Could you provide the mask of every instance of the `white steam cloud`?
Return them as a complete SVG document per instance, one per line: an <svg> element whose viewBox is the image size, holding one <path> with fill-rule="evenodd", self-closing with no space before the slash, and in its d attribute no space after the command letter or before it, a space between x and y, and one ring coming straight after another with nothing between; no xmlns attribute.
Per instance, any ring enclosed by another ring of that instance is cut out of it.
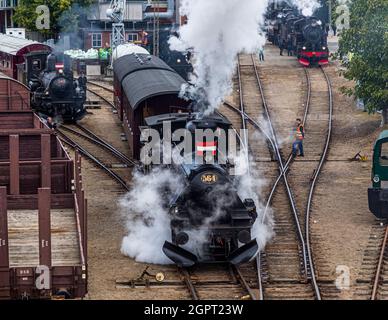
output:
<svg viewBox="0 0 388 320"><path fill-rule="evenodd" d="M241 152L239 156L234 161L236 165L236 172L247 172L249 166L249 174L245 174L240 177L237 188L239 197L243 200L246 199L252 199L255 203L258 216L252 229L251 233L252 239L256 239L258 243L260 251L263 250L266 244L273 236L273 214L271 209L267 210L265 218L264 216L266 203L263 203L260 197L263 193L263 189L266 183L266 182L261 176L255 165L255 161L249 155L248 158L245 152Z"/></svg>
<svg viewBox="0 0 388 320"><path fill-rule="evenodd" d="M178 176L171 173L170 171L161 169L154 169L150 174L146 175L135 173L133 177L133 187L129 193L122 199L120 203L122 211L126 218L127 222L126 226L128 233L123 240L121 250L123 254L135 259L136 261L141 262L160 264L170 264L171 262L164 254L162 250L165 241L171 241L170 219L168 210L165 206L169 199L166 200L166 195L176 193L182 188L181 181Z"/></svg>
<svg viewBox="0 0 388 320"><path fill-rule="evenodd" d="M207 104L205 113L212 113L220 104L225 97L231 92L233 75L236 65L236 57L240 52L253 53L265 44L265 36L259 30L259 26L264 24L264 15L269 0L246 0L242 1L232 0L182 0L181 7L181 14L187 16L188 23L180 27L179 38L173 37L169 40L171 49L183 52L191 49L194 53L194 74L191 81L195 86L184 88L184 94L188 97L202 100Z"/></svg>
<svg viewBox="0 0 388 320"><path fill-rule="evenodd" d="M291 0L294 5L301 11L304 16L312 16L317 9L321 7L321 5L318 0Z"/></svg>

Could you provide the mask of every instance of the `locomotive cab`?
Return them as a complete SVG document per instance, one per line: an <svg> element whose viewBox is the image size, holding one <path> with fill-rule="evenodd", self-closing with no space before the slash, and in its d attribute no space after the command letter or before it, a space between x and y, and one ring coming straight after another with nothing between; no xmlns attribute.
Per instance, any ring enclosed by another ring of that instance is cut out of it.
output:
<svg viewBox="0 0 388 320"><path fill-rule="evenodd" d="M372 187L368 188L368 198L369 208L372 213L379 219L388 219L388 130L384 130L380 135L374 146L373 159L373 164L371 177L372 183Z"/></svg>

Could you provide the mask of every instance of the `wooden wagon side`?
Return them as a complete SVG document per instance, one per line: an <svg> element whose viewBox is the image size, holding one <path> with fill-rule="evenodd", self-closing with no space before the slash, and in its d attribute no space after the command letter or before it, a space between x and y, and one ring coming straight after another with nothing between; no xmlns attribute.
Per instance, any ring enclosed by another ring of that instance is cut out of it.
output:
<svg viewBox="0 0 388 320"><path fill-rule="evenodd" d="M8 99L6 103L0 104L0 299L21 298L48 298L59 295L75 298L84 297L87 291L87 206L82 186L81 165L81 158L77 153L74 162L69 156L56 136L54 131L47 128L29 108L29 101L22 105L19 99ZM27 97L29 93L26 87L12 79L2 77L0 81L0 97L8 96L9 88L15 88L15 96Z"/></svg>

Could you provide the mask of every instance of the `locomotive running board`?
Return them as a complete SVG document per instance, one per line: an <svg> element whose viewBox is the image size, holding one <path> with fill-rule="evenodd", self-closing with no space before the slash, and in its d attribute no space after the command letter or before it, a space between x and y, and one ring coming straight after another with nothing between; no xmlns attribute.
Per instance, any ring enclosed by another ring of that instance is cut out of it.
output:
<svg viewBox="0 0 388 320"><path fill-rule="evenodd" d="M248 262L256 255L259 249L257 241L254 239L245 245L239 248L230 254L228 258L229 262L234 265L237 265Z"/></svg>
<svg viewBox="0 0 388 320"><path fill-rule="evenodd" d="M171 243L167 241L165 241L165 243L163 247L163 251L166 256L179 266L182 267L190 267L196 264L198 260L196 256L188 251Z"/></svg>

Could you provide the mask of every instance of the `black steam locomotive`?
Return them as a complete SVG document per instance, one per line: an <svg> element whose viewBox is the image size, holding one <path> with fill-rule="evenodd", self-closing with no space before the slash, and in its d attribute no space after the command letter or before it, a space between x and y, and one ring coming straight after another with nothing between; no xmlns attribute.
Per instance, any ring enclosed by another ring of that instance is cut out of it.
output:
<svg viewBox="0 0 388 320"><path fill-rule="evenodd" d="M181 177L184 182L184 186L178 193L171 196L172 201L166 204L171 220L171 230L172 242L166 241L163 247L163 252L175 263L180 266L189 267L199 263L210 263L225 262L237 265L248 261L255 257L258 251L258 245L256 239L252 239L251 230L257 216L255 204L252 199L240 199L237 190L238 178L230 173L234 168L219 147L223 142L227 147L228 131L232 126L226 119L218 114L199 118L197 114L177 113L154 116L145 119L146 125L143 129L147 128L157 130L163 137L163 122L168 121L171 125L172 130L185 129L192 138L193 152L185 155L183 161L178 165L167 165L173 172ZM213 132L212 140L194 137L197 129ZM226 139L220 139L219 132L226 132ZM146 172L151 168L145 165Z"/></svg>
<svg viewBox="0 0 388 320"><path fill-rule="evenodd" d="M86 99L86 77L82 76L77 79L74 78L67 61L62 60L64 55L46 52L35 52L25 56L26 62L25 68L26 72L25 81L31 92L31 105L35 111L63 122L75 122L81 119L86 114L86 110L84 106Z"/></svg>
<svg viewBox="0 0 388 320"><path fill-rule="evenodd" d="M295 10L291 8L285 8L277 12L276 17L273 12L271 15L272 19L268 20L268 40L284 49L288 49L292 54L297 56L299 62L304 66L318 66L327 65L329 62L329 52L327 44L327 35L325 23L320 19L314 16L306 17L300 14Z"/></svg>
<svg viewBox="0 0 388 320"><path fill-rule="evenodd" d="M171 36L178 36L178 34L175 27L166 27L160 31L159 57L164 61L181 76L184 80L189 80L189 76L193 71L193 67L191 61L192 56L191 52L183 53L176 51L171 50L170 46L168 41Z"/></svg>

